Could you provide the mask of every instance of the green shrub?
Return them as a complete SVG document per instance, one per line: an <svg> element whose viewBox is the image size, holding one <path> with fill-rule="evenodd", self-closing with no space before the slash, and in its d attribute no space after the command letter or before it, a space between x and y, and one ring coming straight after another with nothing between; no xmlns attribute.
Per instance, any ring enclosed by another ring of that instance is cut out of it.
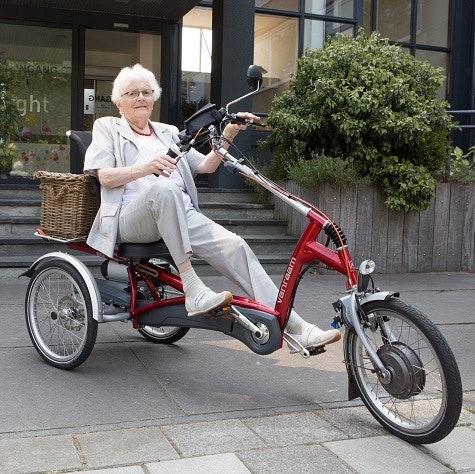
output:
<svg viewBox="0 0 475 474"><path fill-rule="evenodd" d="M361 30L355 39L341 34L329 39L320 50L307 50L298 61L296 74L291 78L289 90L274 98L268 120L273 130L264 143L265 147L274 151L273 176L277 179L289 179L296 161L300 167L300 160L311 160L323 156L339 160L341 156L358 176L380 184L387 196L386 205L393 210L415 211L427 208L435 190L435 181L431 174L441 168L448 150L448 137L453 125L447 110L448 104L437 98L437 91L443 80L442 72L428 63L419 61L396 45L391 45L374 33L367 37Z"/></svg>
<svg viewBox="0 0 475 474"><path fill-rule="evenodd" d="M15 80L15 72L11 71L6 68L6 63L3 59L0 63L0 115L1 119L0 126L0 144L4 145L8 143L10 139L16 135L17 128L20 121L20 116L13 97L12 86Z"/></svg>
<svg viewBox="0 0 475 474"><path fill-rule="evenodd" d="M352 162L338 157L334 158L323 155L315 155L312 159L308 160L300 158L288 168L288 178L305 188L309 188L318 183L324 182L328 182L342 186L352 184L362 186L370 184L369 179L361 178L358 174Z"/></svg>
<svg viewBox="0 0 475 474"><path fill-rule="evenodd" d="M451 148L444 167L436 176L441 181L446 182L469 183L475 183L475 145L472 145L465 154L462 149L456 146Z"/></svg>

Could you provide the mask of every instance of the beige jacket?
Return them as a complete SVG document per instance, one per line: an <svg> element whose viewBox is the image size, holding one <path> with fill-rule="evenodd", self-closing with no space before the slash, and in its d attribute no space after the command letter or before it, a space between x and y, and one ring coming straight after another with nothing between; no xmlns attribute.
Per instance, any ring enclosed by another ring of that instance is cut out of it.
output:
<svg viewBox="0 0 475 474"><path fill-rule="evenodd" d="M95 120L92 135L92 142L86 153L84 165L84 174L97 175L97 169L133 165L138 157L138 148L135 136L125 118L103 117ZM88 245L106 255L112 257L118 238L119 213L124 187L111 188L101 187L101 204L87 239ZM178 163L178 170L182 176L194 206L199 211L197 190L194 181L197 167L205 156L192 148ZM166 145L171 145L178 140L178 129L173 126L151 121L154 131Z"/></svg>

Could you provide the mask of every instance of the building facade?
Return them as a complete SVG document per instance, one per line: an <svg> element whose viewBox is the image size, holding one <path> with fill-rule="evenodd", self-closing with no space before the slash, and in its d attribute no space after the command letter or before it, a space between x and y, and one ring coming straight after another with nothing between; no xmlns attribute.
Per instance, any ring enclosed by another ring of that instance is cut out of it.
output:
<svg viewBox="0 0 475 474"><path fill-rule="evenodd" d="M82 165L67 141L65 133L68 129L90 130L95 119L101 116L119 114L110 98L111 82L122 66L139 62L156 73L164 91L152 118L180 126L184 118L209 101L222 105L247 92L245 72L249 64L259 64L267 71L263 92L238 105L239 110L268 111L273 97L287 88L298 58L308 48L321 48L327 36L339 33L354 35L361 26L368 32L376 30L384 37L401 45L416 57L443 68L446 78L439 92L440 97L448 100L462 125L473 125L475 104L475 0L217 0L200 2L196 0L137 0L131 1L102 0L77 2L73 0L0 0L0 73L7 70L8 87L21 119L14 142L16 156L14 173L2 172L0 184L17 182L37 184L31 175L38 169L63 172L81 172ZM465 149L475 142L473 128L466 127L454 134L455 143ZM240 185L223 170L204 183L214 187ZM256 131L241 138L248 141L247 150L258 137Z"/></svg>

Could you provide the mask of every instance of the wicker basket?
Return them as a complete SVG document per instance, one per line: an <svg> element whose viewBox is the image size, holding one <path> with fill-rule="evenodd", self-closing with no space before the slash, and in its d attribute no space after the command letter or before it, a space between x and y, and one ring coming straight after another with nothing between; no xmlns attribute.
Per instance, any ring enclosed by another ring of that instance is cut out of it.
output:
<svg viewBox="0 0 475 474"><path fill-rule="evenodd" d="M58 173L43 171L37 171L34 176L42 181L39 186L42 192L40 227L45 234L51 236L71 239L87 236L89 232L96 214L96 203L92 184L89 176L80 174Z"/></svg>

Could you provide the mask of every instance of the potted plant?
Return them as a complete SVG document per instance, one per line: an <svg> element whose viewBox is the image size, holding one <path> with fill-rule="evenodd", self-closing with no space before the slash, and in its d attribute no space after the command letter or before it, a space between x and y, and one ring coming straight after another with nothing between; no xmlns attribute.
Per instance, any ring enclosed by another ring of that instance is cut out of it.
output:
<svg viewBox="0 0 475 474"><path fill-rule="evenodd" d="M13 163L17 156L17 151L15 143L0 143L0 174L9 177L9 174L12 169Z"/></svg>

